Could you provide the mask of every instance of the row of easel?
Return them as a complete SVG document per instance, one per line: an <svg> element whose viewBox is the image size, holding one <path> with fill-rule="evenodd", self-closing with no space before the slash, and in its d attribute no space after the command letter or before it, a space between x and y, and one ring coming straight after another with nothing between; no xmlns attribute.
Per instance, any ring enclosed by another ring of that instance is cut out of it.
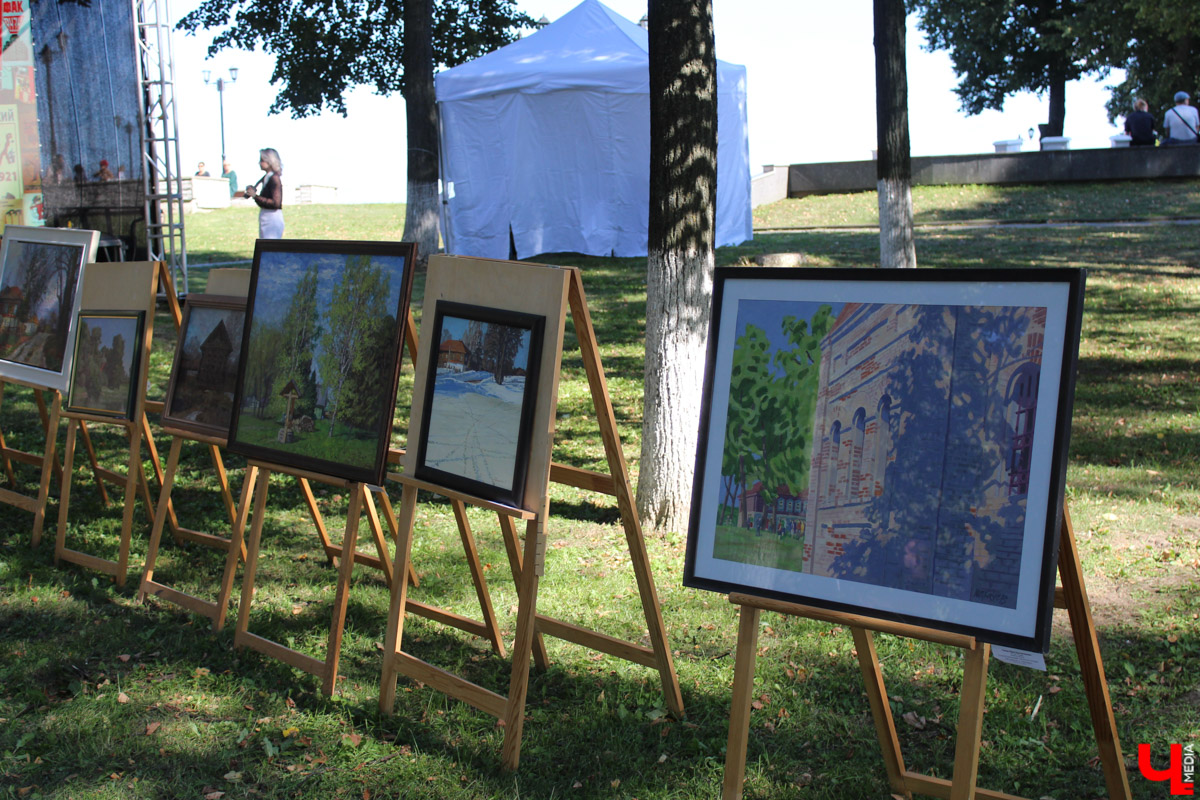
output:
<svg viewBox="0 0 1200 800"><path fill-rule="evenodd" d="M383 488L249 459L239 495L235 502L222 457L226 440L164 426L163 433L172 438L165 469L161 469L146 412L162 411L139 391L132 423L121 423L129 435L129 470L123 476L99 466L87 425L114 422L63 412L59 392L33 386L47 438L43 455L21 453L8 447L0 432L0 458L11 482L13 460L40 466L42 477L37 498L0 488L0 501L34 513L33 545L40 541L51 480L61 485L55 557L112 575L119 586L126 581L135 495L139 491L153 521L138 597L152 595L210 619L215 631L224 629L239 563L244 565L233 642L319 677L325 695L335 689L348 598L355 564L380 570L391 592L380 687L380 711L392 712L398 676L405 675L490 714L504 723L503 766L518 768L531 661L543 669L549 661L543 637L549 635L657 670L668 712L682 719L684 707L603 370L578 269L555 269L556 276L547 275L553 292L560 286L564 302L558 325L559 363L562 356L562 329L569 306L586 371L609 466L608 474L552 463L548 447L536 448L530 463L530 476L541 476L541 503L531 510L486 501L389 471L388 479L402 487L398 514ZM953 799L1020 800L1015 796L976 787L989 648L971 637L736 594L728 599L741 607L723 795L724 800L741 798L761 610L824 620L851 628L891 788L899 796L926 795ZM544 575L551 482L609 495L616 499L651 642L646 647L537 612L539 580ZM313 657L251 631L251 615L272 474L296 479L323 552L337 568L336 589L324 658ZM905 767L872 636L875 631L937 642L964 650L965 667L953 778L949 781L911 772ZM1065 515L1056 603L1068 611L1106 783L1111 799L1131 797L1069 514ZM448 497L480 608L479 620L409 598L419 583L411 557L419 489ZM512 665L507 695L500 694L403 651L404 618L410 612L483 638ZM106 481L124 484L124 514L117 560L108 560L65 546L76 440L82 439L101 492ZM230 527L228 536L182 527L171 500L184 444L206 447L212 460ZM496 513L518 597L515 639L506 649L466 512L469 505ZM215 597L196 597L155 579L155 566L167 529L176 543L194 542L226 552ZM314 482L342 489L350 500L341 542L330 537L312 488ZM154 289L162 285L177 327L182 317L164 265L120 264L121 268L147 271L152 318ZM237 271L213 271L209 291L237 295ZM145 440L160 488L155 503L139 457ZM64 464L56 463L56 436L60 418L68 419ZM365 514L375 553L357 550L360 521ZM410 357L417 359L416 331L410 315L404 333ZM388 463L404 464L405 451L392 450ZM151 325L147 325L144 357L148 357ZM480 292L493 291L483 279ZM44 392L54 392L48 408Z"/></svg>

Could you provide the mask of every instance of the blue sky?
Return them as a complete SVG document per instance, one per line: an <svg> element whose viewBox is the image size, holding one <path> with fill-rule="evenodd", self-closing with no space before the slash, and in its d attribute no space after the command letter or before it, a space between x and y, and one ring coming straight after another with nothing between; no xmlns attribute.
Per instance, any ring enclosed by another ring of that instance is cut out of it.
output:
<svg viewBox="0 0 1200 800"><path fill-rule="evenodd" d="M800 2L793 0L713 0L717 57L747 67L750 162L755 171L762 165L869 159L875 143L873 24L871 0L842 0L836 3ZM286 115L266 115L277 91L269 83L274 60L260 53L226 52L205 61L210 35L191 37L176 32L173 43L181 158L185 174L193 173L197 161L220 167L220 134L217 90L202 81L203 69L228 78L228 67L238 67L238 79L224 90L227 151L243 185L258 179L257 149L271 145L281 152L288 184L336 185L342 202L403 202L406 186L404 101L398 96L383 98L361 88L348 94L348 119L332 113L297 121ZM1015 139L1048 118L1048 99L1024 93L1008 100L1004 110L966 118L952 89L957 82L945 52L927 53L911 16L907 46L912 152L916 155L993 152L993 141ZM1122 80L1120 72L1107 78L1070 82L1067 88L1066 134L1074 147L1108 147L1108 136L1120 131L1107 123L1104 106L1109 93L1104 87ZM518 6L534 17L556 20L576 5L578 0L518 0ZM607 6L636 23L646 12L646 0L608 0ZM179 0L170 6L176 20L198 5L200 0Z"/></svg>

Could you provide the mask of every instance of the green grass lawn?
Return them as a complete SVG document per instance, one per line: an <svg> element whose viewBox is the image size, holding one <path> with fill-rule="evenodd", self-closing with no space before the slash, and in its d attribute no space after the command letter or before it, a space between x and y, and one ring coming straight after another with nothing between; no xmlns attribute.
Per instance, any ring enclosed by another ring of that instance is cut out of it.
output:
<svg viewBox="0 0 1200 800"><path fill-rule="evenodd" d="M350 598L337 694L323 698L317 679L232 644L231 629L214 635L205 620L160 600L134 601L149 525L138 502L129 586L118 590L106 576L51 561L57 499L51 500L45 541L29 549L30 514L5 506L0 526L0 797L107 798L633 798L657 800L718 796L723 769L737 624L736 610L720 595L681 587L685 534L651 533L648 545L688 714L682 721L668 717L654 672L548 637L551 668L531 678L520 770L512 775L498 768L503 732L491 717L402 678L394 716L380 715L376 700L389 594L378 573L360 566ZM1151 743L1161 768L1169 742L1196 743L1200 733L1200 240L1194 225L1130 227L944 228L918 231L917 258L925 268L1075 266L1089 269L1067 492L1135 798L1165 798L1168 790L1137 775L1136 745ZM747 798L885 798L890 796L849 633L836 625L763 614L747 766ZM1105 795L1076 657L1058 616L1046 673L991 663L979 785L1028 797L1087 800ZM586 491L555 487L539 611L638 642L646 629L612 501ZM273 476L250 630L322 657L335 585L295 480ZM549 255L535 260L581 266L627 460L636 477L640 442L645 260ZM910 769L950 776L963 659L952 649L880 635L879 656ZM423 496L412 555L422 583L409 596L476 618L480 614L449 506ZM879 261L876 232L824 230L760 234L751 243L718 251L721 264L749 263L762 252L801 252L816 266L870 267ZM405 625L405 648L419 657L506 694L510 666L480 641L415 616ZM568 330L553 458L568 464L598 468L604 454L573 333ZM920 219L1016 218L1055 207L1061 189L966 187L916 196ZM288 209L288 235L334 238L400 238L402 206L327 206ZM206 447L185 443L174 496L181 525L219 533L229 526ZM188 216L189 259L193 265L248 258L252 251L253 209ZM107 557L116 555L121 509L103 504L82 465L74 479L66 545ZM1132 218L1162 213L1195 215L1200 181L1074 186L1077 210L1090 190L1108 206L1128 197ZM224 554L165 538L155 577L192 594L214 597ZM494 515L469 513L499 620L511 641L517 602ZM6 443L24 450L40 448L36 408L28 391L7 387L0 417ZM873 194L824 198L802 225L831 225L867 214ZM175 339L163 313L157 316L149 397L162 398ZM349 501L341 488L314 486L318 507L336 540ZM105 463L123 471L121 430L96 424L92 438ZM413 368L403 368L392 446L405 445ZM33 491L37 471L17 463L18 489ZM225 456L236 494L245 462ZM418 275L413 304L419 315L424 283ZM192 270L193 288L204 285L203 267Z"/></svg>

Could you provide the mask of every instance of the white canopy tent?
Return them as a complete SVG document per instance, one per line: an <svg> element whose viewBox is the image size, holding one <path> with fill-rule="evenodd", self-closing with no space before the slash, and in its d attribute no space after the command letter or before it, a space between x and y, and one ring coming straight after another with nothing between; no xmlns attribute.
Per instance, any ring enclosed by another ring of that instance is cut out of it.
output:
<svg viewBox="0 0 1200 800"><path fill-rule="evenodd" d="M441 127L442 231L448 253L501 259L510 257L510 230L518 258L549 252L575 252L594 255L639 256L647 254L649 187L649 72L646 31L595 0L588 0L536 33L475 60L435 75ZM718 61L718 157L716 245L740 244L752 237L745 67Z"/></svg>

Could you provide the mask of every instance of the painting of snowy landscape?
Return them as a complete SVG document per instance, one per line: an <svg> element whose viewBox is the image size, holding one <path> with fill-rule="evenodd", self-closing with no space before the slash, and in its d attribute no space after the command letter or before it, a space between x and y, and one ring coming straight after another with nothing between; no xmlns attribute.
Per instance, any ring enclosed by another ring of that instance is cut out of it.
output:
<svg viewBox="0 0 1200 800"><path fill-rule="evenodd" d="M537 383L542 317L450 303L439 303L433 332L436 350L431 356L417 476L433 480L488 498L516 504L520 502L527 463L529 429Z"/></svg>

